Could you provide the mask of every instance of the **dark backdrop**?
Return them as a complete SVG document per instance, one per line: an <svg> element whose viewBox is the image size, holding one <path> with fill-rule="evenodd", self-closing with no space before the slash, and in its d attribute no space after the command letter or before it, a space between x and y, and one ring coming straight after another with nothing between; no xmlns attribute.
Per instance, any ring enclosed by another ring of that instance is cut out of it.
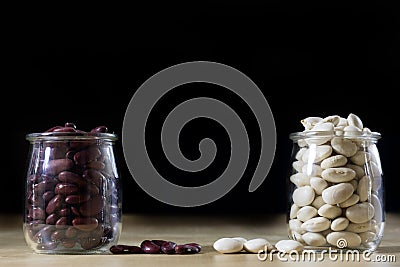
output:
<svg viewBox="0 0 400 267"><path fill-rule="evenodd" d="M151 2L147 5L112 6L28 6L12 7L6 13L10 16L1 42L8 47L3 50L5 73L2 101L3 124L2 139L3 162L0 212L22 212L25 173L29 144L24 138L27 133L43 131L53 126L73 121L80 129L87 130L99 125L106 125L111 131L121 135L123 120L128 103L138 87L150 77L165 68L188 61L212 61L222 63L238 69L254 81L262 91L272 110L276 124L277 142L274 162L265 182L253 194L247 191L256 164L258 139L256 126L248 108L215 85L197 83L178 87L162 100L153 119L153 130L157 128L170 107L188 98L198 96L218 96L226 99L248 124L253 148L248 169L238 185L226 195L214 203L194 208L182 208L166 205L147 195L132 179L124 159L121 139L116 143L117 163L123 183L123 212L152 213L267 213L284 212L286 207L285 184L292 146L288 136L292 132L302 130L300 119L310 116L347 115L352 112L361 117L367 127L382 134L382 139L378 143L384 174L387 211L400 212L397 195L400 186L398 168L400 146L398 128L399 106L397 94L400 88L399 16L392 2L382 1L373 5L294 5L278 1L219 1L212 2L164 3ZM176 177L173 171L168 172L168 179L177 183L190 186L208 183L217 177L226 165L229 154L227 134L220 125L200 119L186 126L181 137L188 145L181 148L188 157L197 158L197 141L207 136L215 140L219 148L216 163L200 175L189 177ZM168 170L168 166L159 154L154 156L161 170ZM150 138L157 141L160 133L152 130ZM154 151L161 151L155 142Z"/></svg>

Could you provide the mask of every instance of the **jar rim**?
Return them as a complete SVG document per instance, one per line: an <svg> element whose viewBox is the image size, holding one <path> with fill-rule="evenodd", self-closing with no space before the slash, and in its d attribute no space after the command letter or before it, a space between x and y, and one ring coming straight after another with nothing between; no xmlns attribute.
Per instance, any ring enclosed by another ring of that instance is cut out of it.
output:
<svg viewBox="0 0 400 267"><path fill-rule="evenodd" d="M374 132L352 131L343 131L339 130L333 131L317 131L307 130L309 131L295 132L289 134L289 138L295 141L302 139L311 138L318 138L335 137L339 137L352 139L371 140L377 140L381 138L381 134L378 132Z"/></svg>
<svg viewBox="0 0 400 267"><path fill-rule="evenodd" d="M106 140L113 141L118 140L118 135L114 133L101 133L81 132L44 132L40 133L30 133L25 136L26 140L30 141L34 141L43 140L50 141L71 140L77 141L82 140Z"/></svg>

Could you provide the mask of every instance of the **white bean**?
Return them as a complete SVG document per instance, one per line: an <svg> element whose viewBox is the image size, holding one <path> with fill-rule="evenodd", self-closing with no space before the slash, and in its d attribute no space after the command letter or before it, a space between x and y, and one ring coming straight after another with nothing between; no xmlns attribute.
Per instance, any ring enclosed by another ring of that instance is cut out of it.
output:
<svg viewBox="0 0 400 267"><path fill-rule="evenodd" d="M302 168L302 173L306 174L311 177L312 176L320 176L323 170L319 165L315 164L304 164Z"/></svg>
<svg viewBox="0 0 400 267"><path fill-rule="evenodd" d="M303 222L298 219L293 219L289 220L289 229L291 229L293 231L297 232L301 234L305 233L305 231L302 227Z"/></svg>
<svg viewBox="0 0 400 267"><path fill-rule="evenodd" d="M310 147L306 150L302 156L302 160L306 163L310 162L315 163L319 162L326 158L330 156L332 152L332 147L329 145L319 145L321 146L310 145Z"/></svg>
<svg viewBox="0 0 400 267"><path fill-rule="evenodd" d="M333 232L329 233L326 237L328 243L334 246L338 246L342 248L346 247L346 245L342 247L342 243L338 243L343 240L344 240L346 244L348 248L353 248L358 247L361 243L361 239L359 235L355 233L344 231L341 231L337 232Z"/></svg>
<svg viewBox="0 0 400 267"><path fill-rule="evenodd" d="M364 176L365 174L364 168L361 167L357 165L353 164L348 164L344 166L352 169L356 172L356 178L358 179Z"/></svg>
<svg viewBox="0 0 400 267"><path fill-rule="evenodd" d="M295 219L297 216L297 212L299 211L300 207L295 204L292 204L290 211L290 219Z"/></svg>
<svg viewBox="0 0 400 267"><path fill-rule="evenodd" d="M348 136L358 136L362 131L362 129L352 125L349 125L344 128L345 135Z"/></svg>
<svg viewBox="0 0 400 267"><path fill-rule="evenodd" d="M330 223L331 223L329 219L322 217L315 217L308 220L301 225L301 229L302 229L309 232L320 232L326 230L330 228Z"/></svg>
<svg viewBox="0 0 400 267"><path fill-rule="evenodd" d="M258 253L261 250L267 251L271 251L272 250L272 246L270 243L270 242L263 238L257 238L249 240L243 244L243 248L248 252L254 253Z"/></svg>
<svg viewBox="0 0 400 267"><path fill-rule="evenodd" d="M371 156L368 152L362 151L357 151L354 155L350 157L350 160L355 164L361 166L363 165L370 160Z"/></svg>
<svg viewBox="0 0 400 267"><path fill-rule="evenodd" d="M363 126L363 124L360 118L356 115L352 113L350 113L347 118L348 125L357 127L357 128L361 129L365 128Z"/></svg>
<svg viewBox="0 0 400 267"><path fill-rule="evenodd" d="M310 179L308 175L301 173L297 173L290 176L290 181L296 185L297 187L301 187L306 185L310 185Z"/></svg>
<svg viewBox="0 0 400 267"><path fill-rule="evenodd" d="M372 221L367 221L369 222L361 223L349 223L348 228L347 226L346 231L348 231L356 233L360 233L365 232L371 230L373 226L371 222Z"/></svg>
<svg viewBox="0 0 400 267"><path fill-rule="evenodd" d="M307 245L314 246L321 246L325 244L326 244L326 240L324 236L323 235L319 233L308 232L304 234L303 233L302 237L304 241Z"/></svg>
<svg viewBox="0 0 400 267"><path fill-rule="evenodd" d="M335 219L331 222L331 229L334 231L341 231L345 230L348 226L349 224L349 220L347 218L343 217L339 217Z"/></svg>
<svg viewBox="0 0 400 267"><path fill-rule="evenodd" d="M247 239L246 239L242 237L233 237L231 238L239 241L243 243L243 245L246 241L247 243Z"/></svg>
<svg viewBox="0 0 400 267"><path fill-rule="evenodd" d="M300 160L296 161L295 160L292 164L292 166L297 172L301 172L302 170L303 165L304 167L304 162Z"/></svg>
<svg viewBox="0 0 400 267"><path fill-rule="evenodd" d="M322 205L326 204L322 197L323 196L319 196L315 197L315 198L311 205L317 209L319 209Z"/></svg>
<svg viewBox="0 0 400 267"><path fill-rule="evenodd" d="M333 167L335 168L330 168L323 170L321 174L322 178L329 182L338 183L347 182L351 180L356 177L356 172L353 170L349 168L343 167Z"/></svg>
<svg viewBox="0 0 400 267"><path fill-rule="evenodd" d="M354 179L349 182L353 187L355 192L357 189L358 185L358 181L355 179Z"/></svg>
<svg viewBox="0 0 400 267"><path fill-rule="evenodd" d="M317 209L311 206L305 206L301 208L300 208L298 212L297 213L297 219L298 219L303 222L312 218L316 216L318 212Z"/></svg>
<svg viewBox="0 0 400 267"><path fill-rule="evenodd" d="M322 192L322 197L325 202L332 205L340 203L348 199L353 194L354 190L353 186L349 183L340 183L335 185L334 185L327 188Z"/></svg>
<svg viewBox="0 0 400 267"><path fill-rule="evenodd" d="M322 122L327 122L331 123L335 126L337 126L339 124L340 120L340 116L336 115L330 115L332 116L328 116L324 118L323 118Z"/></svg>
<svg viewBox="0 0 400 267"><path fill-rule="evenodd" d="M353 194L351 197L344 201L338 204L340 208L346 208L352 206L357 203L359 202L359 196L357 194Z"/></svg>
<svg viewBox="0 0 400 267"><path fill-rule="evenodd" d="M318 209L318 214L323 217L330 219L333 219L341 215L342 213L342 209L335 205L325 204Z"/></svg>
<svg viewBox="0 0 400 267"><path fill-rule="evenodd" d="M335 155L325 159L321 162L321 166L323 169L327 169L333 167L340 167L346 165L347 161L347 159L345 156L341 155Z"/></svg>
<svg viewBox="0 0 400 267"><path fill-rule="evenodd" d="M303 148L300 148L298 152L297 152L295 157L297 160L301 160L305 152L306 150L307 152L307 148L305 147L301 147Z"/></svg>
<svg viewBox="0 0 400 267"><path fill-rule="evenodd" d="M242 249L243 251L243 244L241 241L231 238L220 238L214 242L213 247L215 250L221 253L236 253L241 251Z"/></svg>
<svg viewBox="0 0 400 267"><path fill-rule="evenodd" d="M375 211L374 207L371 203L365 202L361 202L363 203L356 204L352 206L347 208L345 213L347 218L352 222L355 223L363 223L368 221L374 217Z"/></svg>
<svg viewBox="0 0 400 267"><path fill-rule="evenodd" d="M310 186L314 189L316 194L319 195L321 195L323 190L328 187L328 182L323 179L319 177L311 177L309 180Z"/></svg>
<svg viewBox="0 0 400 267"><path fill-rule="evenodd" d="M291 240L279 240L275 245L275 246L279 251L284 253L288 253L292 251L302 251L304 246L299 241Z"/></svg>
<svg viewBox="0 0 400 267"><path fill-rule="evenodd" d="M370 191L370 184L369 180L367 176L365 176L359 180L357 188L357 193L359 196L359 200L362 202L366 201L368 198Z"/></svg>
<svg viewBox="0 0 400 267"><path fill-rule="evenodd" d="M383 221L382 203L381 202L378 196L374 194L372 194L371 197L371 202L374 208L375 212L373 218L375 220L379 223Z"/></svg>
<svg viewBox="0 0 400 267"><path fill-rule="evenodd" d="M305 130L311 130L317 123L322 121L323 119L320 117L308 117L300 121L303 126L304 126Z"/></svg>
<svg viewBox="0 0 400 267"><path fill-rule="evenodd" d="M294 190L292 197L293 198L293 202L300 207L310 205L313 201L315 197L315 193L313 188L310 186L306 185L298 188Z"/></svg>
<svg viewBox="0 0 400 267"><path fill-rule="evenodd" d="M340 137L333 137L331 141L331 145L333 149L335 152L344 156L347 157L353 156L357 151L357 145L349 139Z"/></svg>
<svg viewBox="0 0 400 267"><path fill-rule="evenodd" d="M348 124L347 119L345 118L340 117L339 120L339 124L338 122L337 126L347 126Z"/></svg>

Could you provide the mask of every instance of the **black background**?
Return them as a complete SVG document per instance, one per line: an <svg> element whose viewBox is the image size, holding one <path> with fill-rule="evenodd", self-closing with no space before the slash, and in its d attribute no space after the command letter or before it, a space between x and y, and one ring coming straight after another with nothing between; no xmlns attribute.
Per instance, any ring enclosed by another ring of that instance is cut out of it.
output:
<svg viewBox="0 0 400 267"><path fill-rule="evenodd" d="M248 187L256 164L259 139L255 122L247 107L224 90L214 85L195 83L175 88L153 112L150 140L160 141L160 124L170 108L191 97L200 96L219 97L237 111L248 125L252 148L248 169L238 185L218 201L201 207L184 208L167 205L150 197L135 183L125 163L121 139L116 144L118 170L123 181L123 211L141 213L195 213L236 214L285 212L286 206L285 184L292 146L289 133L303 130L299 120L309 116L320 116L357 114L368 128L383 134L378 144L384 175L387 211L399 212L398 192L400 186L398 170L400 145L398 128L399 108L398 92L400 88L399 16L393 2L383 1L374 4L352 5L326 4L304 5L275 1L164 2L126 6L119 5L67 6L19 6L6 9L7 17L2 42L7 48L2 50L4 73L2 103L2 154L3 162L1 179L0 212L22 212L25 175L29 145L25 138L27 133L43 131L53 126L73 122L84 131L99 125L104 125L121 137L124 115L129 102L138 87L154 74L176 64L192 61L212 61L228 65L241 71L256 83L269 103L275 119L277 138L275 158L267 178L257 191L249 194ZM198 156L198 141L205 137L213 138L219 149L216 161L205 171L192 177L180 176L167 164L156 142L151 142L158 168L174 183L190 186L205 184L217 178L229 159L229 139L223 128L214 122L200 119L186 126L182 134L182 150L190 159Z"/></svg>

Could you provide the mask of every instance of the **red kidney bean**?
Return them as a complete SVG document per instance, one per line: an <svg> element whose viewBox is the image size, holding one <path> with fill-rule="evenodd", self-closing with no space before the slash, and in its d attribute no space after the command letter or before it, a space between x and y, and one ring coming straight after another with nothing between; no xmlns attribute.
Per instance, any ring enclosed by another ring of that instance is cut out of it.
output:
<svg viewBox="0 0 400 267"><path fill-rule="evenodd" d="M79 192L79 187L73 184L65 183L58 183L55 187L55 194L68 195L77 194L75 193Z"/></svg>
<svg viewBox="0 0 400 267"><path fill-rule="evenodd" d="M94 128L89 132L94 133L106 133L108 132L108 128L105 126L99 126Z"/></svg>
<svg viewBox="0 0 400 267"><path fill-rule="evenodd" d="M52 127L46 130L45 132L52 132L56 129L64 128L61 126L55 126L53 127Z"/></svg>
<svg viewBox="0 0 400 267"><path fill-rule="evenodd" d="M98 220L96 218L86 217L77 217L72 221L72 225L76 228L82 231L91 231L97 228L98 224Z"/></svg>
<svg viewBox="0 0 400 267"><path fill-rule="evenodd" d="M75 237L78 233L78 232L77 228L73 227L74 226L70 226L66 229L65 233L65 237L71 239Z"/></svg>
<svg viewBox="0 0 400 267"><path fill-rule="evenodd" d="M105 168L105 164L102 162L98 160L96 161L92 161L87 163L85 166L87 169L94 169L100 171L104 169Z"/></svg>
<svg viewBox="0 0 400 267"><path fill-rule="evenodd" d="M48 191L44 193L43 194L43 198L45 202L49 202L55 195L56 194L52 191Z"/></svg>
<svg viewBox="0 0 400 267"><path fill-rule="evenodd" d="M81 239L80 243L82 248L86 250L93 249L98 246L102 244L101 241L101 236L90 236L87 238Z"/></svg>
<svg viewBox="0 0 400 267"><path fill-rule="evenodd" d="M58 174L58 180L62 182L74 184L84 187L87 183L87 181L82 178L81 175L79 175L70 171L63 171Z"/></svg>
<svg viewBox="0 0 400 267"><path fill-rule="evenodd" d="M69 226L70 224L70 219L67 217L61 217L56 221L56 225L55 223L57 229L66 229L68 224Z"/></svg>
<svg viewBox="0 0 400 267"><path fill-rule="evenodd" d="M202 248L200 244L196 243L187 243L186 245L194 246L198 248L198 252L200 252Z"/></svg>
<svg viewBox="0 0 400 267"><path fill-rule="evenodd" d="M62 217L67 217L71 214L71 210L68 206L67 208L63 208L58 211L58 215Z"/></svg>
<svg viewBox="0 0 400 267"><path fill-rule="evenodd" d="M99 194L100 192L98 187L96 185L92 184L87 184L86 188L85 186L85 191L92 196L100 195Z"/></svg>
<svg viewBox="0 0 400 267"><path fill-rule="evenodd" d="M170 241L164 241L166 242L162 243L161 247L161 251L166 254L174 254L175 252L175 246L178 245L174 242Z"/></svg>
<svg viewBox="0 0 400 267"><path fill-rule="evenodd" d="M88 169L84 171L82 177L83 178L93 183L98 187L101 188L105 179L105 176L100 172L94 169Z"/></svg>
<svg viewBox="0 0 400 267"><path fill-rule="evenodd" d="M39 207L43 205L44 201L43 197L42 196L38 196L38 195L35 191L35 194L32 193L30 197L30 199L31 203L35 206L39 206Z"/></svg>
<svg viewBox="0 0 400 267"><path fill-rule="evenodd" d="M82 248L87 249L92 249L102 244L103 244L102 237L102 228L100 227L96 227L93 231L89 231L83 232L80 234L78 238Z"/></svg>
<svg viewBox="0 0 400 267"><path fill-rule="evenodd" d="M68 150L68 147L64 144L62 145L61 145L53 147L47 147L46 150L48 150L49 155L49 159L53 160L54 159L58 159L65 158L65 156Z"/></svg>
<svg viewBox="0 0 400 267"><path fill-rule="evenodd" d="M47 215L46 222L46 224L55 225L58 220L59 218L60 220L60 216L58 214L54 213L52 215L51 213L48 217Z"/></svg>
<svg viewBox="0 0 400 267"><path fill-rule="evenodd" d="M77 216L81 216L81 215L78 208L74 206L71 206L71 210L73 214ZM89 197L90 199L90 196Z"/></svg>
<svg viewBox="0 0 400 267"><path fill-rule="evenodd" d="M34 221L35 220L44 220L46 216L45 215L45 211L41 208L37 207L33 207L30 211L31 214L30 214Z"/></svg>
<svg viewBox="0 0 400 267"><path fill-rule="evenodd" d="M101 156L101 152L100 151L97 147L93 146L92 146L80 151L76 153L75 152L74 159L75 163L82 166L86 164L91 161L95 161Z"/></svg>
<svg viewBox="0 0 400 267"><path fill-rule="evenodd" d="M73 248L75 246L76 242L74 239L63 239L61 243L65 248Z"/></svg>
<svg viewBox="0 0 400 267"><path fill-rule="evenodd" d="M150 240L143 240L140 245L141 249L144 253L153 254L160 253L161 251L161 250L160 246L156 244Z"/></svg>
<svg viewBox="0 0 400 267"><path fill-rule="evenodd" d="M168 241L165 240L154 239L150 241L152 241L152 242L159 246L160 246L164 243Z"/></svg>
<svg viewBox="0 0 400 267"><path fill-rule="evenodd" d="M66 122L64 125L64 127L70 127L76 129L77 129L76 125L74 123L70 122Z"/></svg>
<svg viewBox="0 0 400 267"><path fill-rule="evenodd" d="M74 163L73 162L72 160L65 158L63 159L58 159L50 160L48 161L46 167L45 165L44 173L50 175L56 175L63 171L68 170L72 168Z"/></svg>
<svg viewBox="0 0 400 267"><path fill-rule="evenodd" d="M47 191L53 191L55 186L57 183L57 181L53 180L49 181L42 181L39 183L35 185L33 189L35 194L40 195L38 194L42 194Z"/></svg>
<svg viewBox="0 0 400 267"><path fill-rule="evenodd" d="M143 253L141 247L137 246L123 245L114 245L110 247L110 249L111 253L116 254L139 254Z"/></svg>
<svg viewBox="0 0 400 267"><path fill-rule="evenodd" d="M72 127L60 127L62 128L57 128L52 131L53 132L76 132L76 129Z"/></svg>
<svg viewBox="0 0 400 267"><path fill-rule="evenodd" d="M82 193L78 195L69 195L65 198L65 202L72 205L75 204L80 204L86 202L90 199L90 195L86 193Z"/></svg>
<svg viewBox="0 0 400 267"><path fill-rule="evenodd" d="M90 200L82 204L79 210L82 215L87 217L96 215L103 209L105 201L105 198L99 195L95 196Z"/></svg>
<svg viewBox="0 0 400 267"><path fill-rule="evenodd" d="M46 209L46 213L50 215L50 214L54 213L62 207L64 202L64 197L61 195L55 195L49 202L47 205Z"/></svg>
<svg viewBox="0 0 400 267"><path fill-rule="evenodd" d="M71 160L74 160L74 156L76 152L77 151L72 150L68 150L70 151L67 151L66 155L66 159L67 158Z"/></svg>
<svg viewBox="0 0 400 267"><path fill-rule="evenodd" d="M65 237L65 230L55 230L51 235L51 241L56 242L61 242Z"/></svg>
<svg viewBox="0 0 400 267"><path fill-rule="evenodd" d="M185 244L181 245L176 245L175 248L175 252L178 254L192 254L199 253L200 249L196 246Z"/></svg>

